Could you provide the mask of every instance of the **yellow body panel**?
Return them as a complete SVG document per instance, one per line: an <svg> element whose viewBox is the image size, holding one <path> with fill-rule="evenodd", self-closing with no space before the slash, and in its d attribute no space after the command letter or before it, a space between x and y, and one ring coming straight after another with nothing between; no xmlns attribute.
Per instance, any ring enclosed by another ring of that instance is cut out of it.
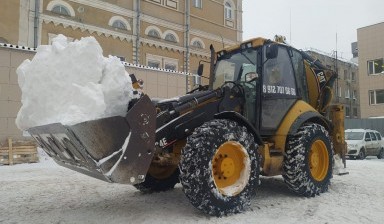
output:
<svg viewBox="0 0 384 224"><path fill-rule="evenodd" d="M273 136L272 140L274 143L275 149L282 151L280 152L284 152L287 135L292 125L297 118L302 114L306 112L311 111L316 112L316 110L307 103L301 100L300 100L295 103L295 104L290 110L285 117L277 131L275 136Z"/></svg>
<svg viewBox="0 0 384 224"><path fill-rule="evenodd" d="M282 171L282 167L284 156L285 146L288 133L295 120L301 115L306 112L312 111L315 112L316 110L307 103L303 101L299 100L294 105L287 114L282 122L275 135L259 148L259 152L262 156L263 160L262 163L262 174L266 176L271 176L280 175Z"/></svg>
<svg viewBox="0 0 384 224"><path fill-rule="evenodd" d="M309 98L309 103L312 107L317 108L318 101L320 90L319 82L310 66L309 66L308 62L305 62L305 70L308 88Z"/></svg>

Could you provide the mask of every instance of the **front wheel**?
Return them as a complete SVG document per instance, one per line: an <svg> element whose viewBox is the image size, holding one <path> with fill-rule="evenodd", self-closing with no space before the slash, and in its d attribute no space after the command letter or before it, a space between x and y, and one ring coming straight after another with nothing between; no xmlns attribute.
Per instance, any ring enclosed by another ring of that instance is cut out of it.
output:
<svg viewBox="0 0 384 224"><path fill-rule="evenodd" d="M183 187L183 191L192 204L198 209L210 215L220 216L232 213L237 213L244 210L250 203L250 197L254 192L258 182L259 168L258 155L256 150L257 146L254 141L254 136L248 132L246 128L233 121L222 119L217 119L205 123L200 127L196 129L192 135L187 138L187 143L182 152L181 161L179 166L180 170L180 181Z"/></svg>
<svg viewBox="0 0 384 224"><path fill-rule="evenodd" d="M360 149L358 156L358 159L363 160L366 158L364 149Z"/></svg>
<svg viewBox="0 0 384 224"><path fill-rule="evenodd" d="M284 180L290 189L297 193L308 197L312 197L328 190L332 176L333 152L333 146L327 131L324 127L318 124L309 123L300 128L296 134L288 137L283 165L283 176Z"/></svg>

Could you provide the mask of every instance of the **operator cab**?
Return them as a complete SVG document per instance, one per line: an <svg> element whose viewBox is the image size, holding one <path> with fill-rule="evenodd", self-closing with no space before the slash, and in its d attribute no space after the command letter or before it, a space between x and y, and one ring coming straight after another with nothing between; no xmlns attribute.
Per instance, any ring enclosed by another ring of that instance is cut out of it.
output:
<svg viewBox="0 0 384 224"><path fill-rule="evenodd" d="M280 123L293 104L300 98L307 99L306 92L304 69L304 63L300 53L288 46L263 39L255 39L241 45L237 48L221 51L217 53L217 60L214 72L212 89L220 88L224 85L238 85L243 89L245 102L243 109L243 115L256 129L260 130L261 135L273 135L279 127Z"/></svg>

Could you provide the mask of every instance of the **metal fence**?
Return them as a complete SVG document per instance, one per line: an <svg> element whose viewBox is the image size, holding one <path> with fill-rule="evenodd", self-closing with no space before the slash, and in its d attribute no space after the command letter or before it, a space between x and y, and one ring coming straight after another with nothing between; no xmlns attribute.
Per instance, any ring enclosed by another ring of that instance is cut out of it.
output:
<svg viewBox="0 0 384 224"><path fill-rule="evenodd" d="M359 128L366 129L370 129L379 131L383 136L384 134L384 118L378 118L374 119L346 119L345 122L345 129L355 129Z"/></svg>

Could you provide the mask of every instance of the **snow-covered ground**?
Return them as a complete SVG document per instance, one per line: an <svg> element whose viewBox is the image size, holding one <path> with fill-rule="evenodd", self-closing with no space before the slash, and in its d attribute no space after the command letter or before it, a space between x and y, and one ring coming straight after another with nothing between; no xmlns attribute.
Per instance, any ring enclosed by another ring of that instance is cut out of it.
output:
<svg viewBox="0 0 384 224"><path fill-rule="evenodd" d="M206 216L192 206L184 195L179 184L174 190L168 192L148 194L142 194L133 187L128 185L110 184L84 175L56 165L52 160L42 157L40 163L9 166L0 166L0 223L185 223L312 223L384 223L384 160L380 160L375 157L368 157L365 161L357 160L347 160L349 175L339 176L334 176L329 192L323 194L314 198L304 198L291 193L285 186L281 177L267 178L262 178L262 184L259 188L257 194L252 200L251 207L244 213L219 218Z"/></svg>

